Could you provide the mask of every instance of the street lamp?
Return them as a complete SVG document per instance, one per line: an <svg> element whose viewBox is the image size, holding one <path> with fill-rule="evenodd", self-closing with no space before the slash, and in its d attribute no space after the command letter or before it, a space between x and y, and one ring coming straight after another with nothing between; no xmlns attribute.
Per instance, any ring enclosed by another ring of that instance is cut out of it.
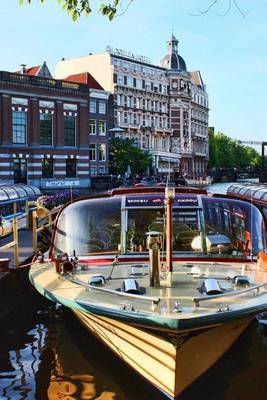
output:
<svg viewBox="0 0 267 400"><path fill-rule="evenodd" d="M172 207L175 196L175 188L166 186L165 190L165 194L166 216L166 270L168 275L167 279L169 284L171 284L172 278L172 273L173 269L172 262Z"/></svg>

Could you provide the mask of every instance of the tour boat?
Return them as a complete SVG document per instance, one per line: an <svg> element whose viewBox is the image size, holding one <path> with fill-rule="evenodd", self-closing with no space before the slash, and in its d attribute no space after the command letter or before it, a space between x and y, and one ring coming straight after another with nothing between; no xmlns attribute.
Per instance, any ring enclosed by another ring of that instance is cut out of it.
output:
<svg viewBox="0 0 267 400"><path fill-rule="evenodd" d="M227 194L229 197L236 198L252 203L258 207L262 212L267 224L267 184L250 184L246 183L242 184L241 183L237 184L231 184L227 190Z"/></svg>
<svg viewBox="0 0 267 400"><path fill-rule="evenodd" d="M55 222L51 246L49 252L37 256L30 269L30 280L37 290L48 299L70 308L86 328L137 372L171 399L175 398L217 361L237 339L256 315L267 310L267 270L266 229L261 211L252 204L225 196L208 194L205 190L186 187L137 187L116 189L109 193L91 198L78 200L62 208Z"/></svg>

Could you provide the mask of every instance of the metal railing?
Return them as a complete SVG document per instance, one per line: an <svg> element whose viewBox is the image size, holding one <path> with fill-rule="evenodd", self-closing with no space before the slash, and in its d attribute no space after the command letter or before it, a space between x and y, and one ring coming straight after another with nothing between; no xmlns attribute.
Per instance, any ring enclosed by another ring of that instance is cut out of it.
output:
<svg viewBox="0 0 267 400"><path fill-rule="evenodd" d="M38 252L38 233L42 231L47 228L52 227L54 223L52 216L58 213L62 207L62 205L56 207L51 210L49 210L43 207L36 208L32 213L32 221L33 243L33 248L34 252ZM40 227L38 221L42 220L42 223Z"/></svg>
<svg viewBox="0 0 267 400"><path fill-rule="evenodd" d="M0 247L0 251L6 250L13 247L14 255L14 266L17 268L19 265L19 252L18 233L18 217L25 215L22 213L16 213L9 217L9 219L13 221L12 222L13 240Z"/></svg>
<svg viewBox="0 0 267 400"><path fill-rule="evenodd" d="M54 222L53 219L53 215L57 214L62 207L62 205L58 206L51 210L48 210L43 207L38 207L35 201L26 202L25 212L15 212L16 208L14 206L14 213L4 218L6 220L12 221L12 230L7 233L4 232L0 238L5 237L11 233L10 240L6 243L0 247L0 252L13 248L14 254L13 266L18 269L20 263L19 260L19 234L18 236L19 225L18 220L25 217L25 228L29 230L32 220L32 241L33 253L38 251L38 233L46 228L53 226ZM42 222L41 226L39 226L38 220L41 220ZM43 215L40 216L40 210L44 211Z"/></svg>

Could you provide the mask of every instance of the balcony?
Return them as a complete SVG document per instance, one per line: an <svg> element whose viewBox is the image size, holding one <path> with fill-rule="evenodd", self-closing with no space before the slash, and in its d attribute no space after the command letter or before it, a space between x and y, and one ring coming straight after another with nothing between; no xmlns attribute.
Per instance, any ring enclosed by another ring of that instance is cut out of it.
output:
<svg viewBox="0 0 267 400"><path fill-rule="evenodd" d="M208 157L208 152L203 150L193 150L192 155L202 157Z"/></svg>
<svg viewBox="0 0 267 400"><path fill-rule="evenodd" d="M31 85L37 87L51 88L56 89L76 91L81 91L87 93L90 91L87 85L60 80L53 79L49 78L44 78L36 76L32 76L25 74L6 72L8 71L0 71L0 81L25 85Z"/></svg>
<svg viewBox="0 0 267 400"><path fill-rule="evenodd" d="M207 139L207 135L205 134L195 132L193 133L192 131L192 138L196 138Z"/></svg>

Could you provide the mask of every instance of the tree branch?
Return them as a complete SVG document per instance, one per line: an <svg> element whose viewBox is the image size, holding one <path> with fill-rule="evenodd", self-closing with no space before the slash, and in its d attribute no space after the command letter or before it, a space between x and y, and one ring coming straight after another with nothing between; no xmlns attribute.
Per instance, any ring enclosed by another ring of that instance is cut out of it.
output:
<svg viewBox="0 0 267 400"><path fill-rule="evenodd" d="M246 15L239 5L237 0L228 0L228 4L227 8L225 12L221 14L217 13L217 15L224 17L225 16L230 12L232 8L236 8L242 17L245 17ZM198 10L198 13L194 14L190 14L193 16L197 16L206 15L210 10L212 8L217 4L219 3L219 0L211 0L210 4L206 8L202 10Z"/></svg>

